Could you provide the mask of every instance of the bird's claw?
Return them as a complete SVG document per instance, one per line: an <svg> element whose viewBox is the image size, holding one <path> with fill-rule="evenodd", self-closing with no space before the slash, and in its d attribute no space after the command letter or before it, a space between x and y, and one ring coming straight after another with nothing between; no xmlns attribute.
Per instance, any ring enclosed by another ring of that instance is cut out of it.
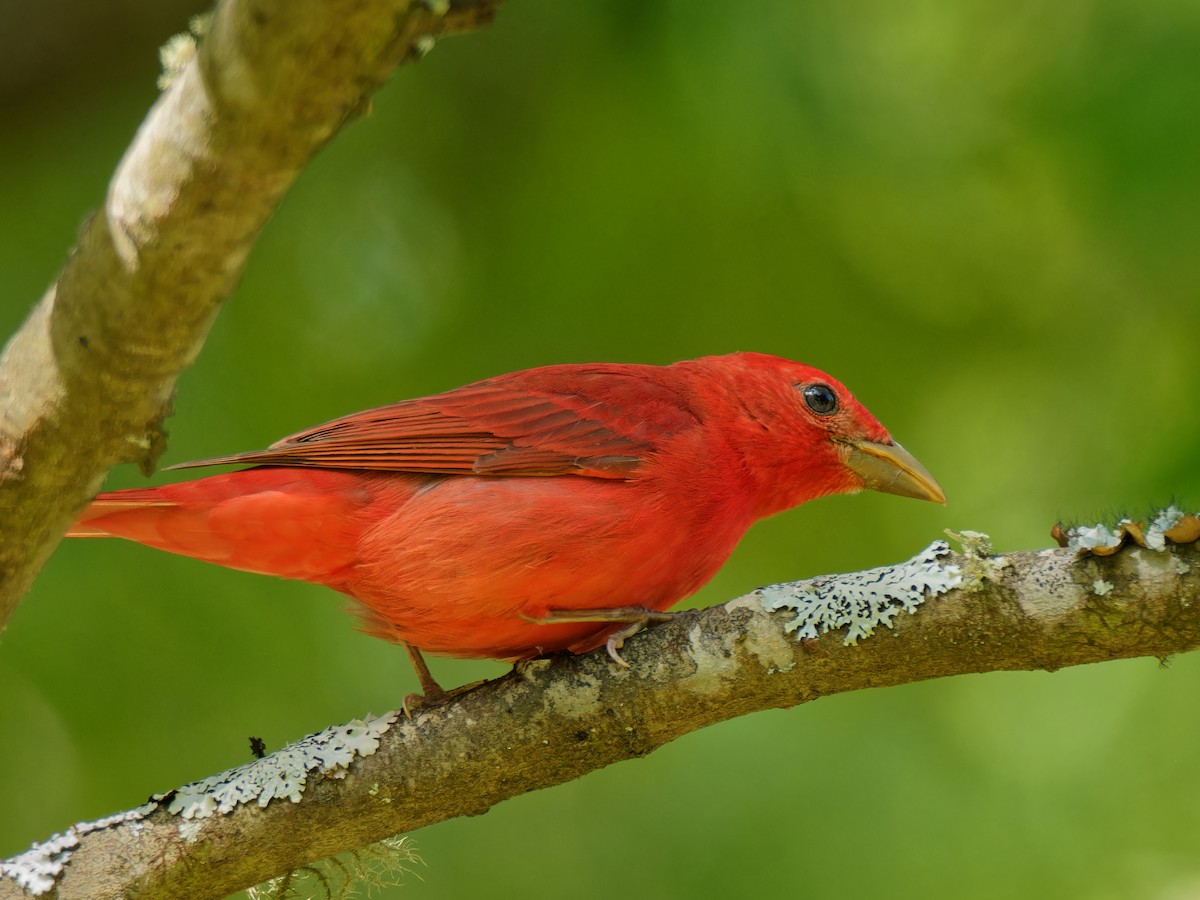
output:
<svg viewBox="0 0 1200 900"><path fill-rule="evenodd" d="M411 720L414 710L428 709L443 705L452 698L452 693L443 690L436 693L428 690L425 694L414 693L406 695L403 700L403 711L406 718Z"/></svg>
<svg viewBox="0 0 1200 900"><path fill-rule="evenodd" d="M624 623L625 627L621 628L610 635L605 644L608 655L620 667L629 669L630 665L619 653L626 639L644 630L649 624L669 621L682 613L676 612L664 612L636 606L574 610L549 610L544 616L534 617L522 614L524 620L538 624L559 624L571 622Z"/></svg>
<svg viewBox="0 0 1200 900"><path fill-rule="evenodd" d="M622 668L629 669L630 665L618 652L623 646L626 639L645 629L649 621L649 617L633 622L609 636L606 642L606 650L611 659Z"/></svg>
<svg viewBox="0 0 1200 900"><path fill-rule="evenodd" d="M440 689L433 691L427 688L425 694L410 693L404 697L403 708L406 718L411 720L413 711L431 709L447 704L483 685L488 683L488 679L482 679L448 690Z"/></svg>

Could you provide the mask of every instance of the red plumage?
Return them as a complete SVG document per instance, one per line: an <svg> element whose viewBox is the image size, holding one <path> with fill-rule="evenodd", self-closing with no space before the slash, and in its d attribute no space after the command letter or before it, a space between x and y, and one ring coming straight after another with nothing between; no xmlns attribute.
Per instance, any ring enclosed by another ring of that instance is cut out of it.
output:
<svg viewBox="0 0 1200 900"><path fill-rule="evenodd" d="M369 632L437 654L514 659L560 649L593 647L614 629L610 622L530 622L577 612L635 606L664 611L711 579L752 522L822 495L871 488L943 501L936 483L841 384L816 369L776 357L745 353L658 366L605 364L552 366L500 376L441 394L357 413L293 435L270 448L186 465L253 464L254 468L168 486L100 494L68 534L75 536L113 535L230 567L327 585L358 600Z"/></svg>

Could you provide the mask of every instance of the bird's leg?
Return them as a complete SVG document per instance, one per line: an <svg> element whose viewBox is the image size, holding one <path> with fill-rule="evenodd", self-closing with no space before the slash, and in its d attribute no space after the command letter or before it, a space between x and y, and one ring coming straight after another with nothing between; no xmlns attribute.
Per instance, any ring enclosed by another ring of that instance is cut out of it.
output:
<svg viewBox="0 0 1200 900"><path fill-rule="evenodd" d="M401 640L420 683L423 694L409 694L404 699L404 710L406 715L410 716L411 710L418 707L433 707L442 705L486 683L486 680L475 681L447 691L441 687L432 675L419 649Z"/></svg>
<svg viewBox="0 0 1200 900"><path fill-rule="evenodd" d="M419 649L405 642L401 642L417 675L423 693L419 695L409 695L405 697L404 704L406 713L410 706L434 706L446 703L451 698L451 694L443 689L433 677Z"/></svg>
<svg viewBox="0 0 1200 900"><path fill-rule="evenodd" d="M645 629L648 624L669 621L682 613L675 612L663 612L639 606L627 606L610 608L565 610L551 609L543 616L538 618L524 617L535 624L553 624L591 622L628 623L626 627L616 631L605 641L608 654L620 667L629 668L629 664L617 652L622 648L626 639Z"/></svg>

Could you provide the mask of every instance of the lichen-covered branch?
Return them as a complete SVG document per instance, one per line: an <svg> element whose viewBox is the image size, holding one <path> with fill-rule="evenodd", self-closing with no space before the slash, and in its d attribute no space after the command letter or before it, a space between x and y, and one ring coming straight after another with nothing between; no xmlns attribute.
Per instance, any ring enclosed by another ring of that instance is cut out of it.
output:
<svg viewBox="0 0 1200 900"><path fill-rule="evenodd" d="M640 756L694 730L756 710L792 706L835 693L973 672L1046 669L1138 656L1162 657L1200 647L1200 545L1171 543L1174 518L1142 545L1128 544L1105 557L1072 547L1004 556L954 555L938 544L899 566L763 589L718 607L691 613L630 640L623 651L632 667L621 670L603 651L526 663L507 677L472 690L445 707L360 721L336 728L241 768L171 792L130 813L75 828L0 866L0 899L23 896L17 882L57 892L57 897L219 897L319 859L455 816L479 814L503 799L570 780L619 760Z"/></svg>
<svg viewBox="0 0 1200 900"><path fill-rule="evenodd" d="M436 37L486 24L498 0L224 0L218 4L197 55L181 68L149 114L116 171L102 207L87 221L64 269L0 357L0 630L66 527L115 463L133 461L151 467L161 448L159 421L168 413L176 377L194 359L221 304L236 287L254 240L280 199L315 152L364 109L368 98L399 63L417 58Z"/></svg>

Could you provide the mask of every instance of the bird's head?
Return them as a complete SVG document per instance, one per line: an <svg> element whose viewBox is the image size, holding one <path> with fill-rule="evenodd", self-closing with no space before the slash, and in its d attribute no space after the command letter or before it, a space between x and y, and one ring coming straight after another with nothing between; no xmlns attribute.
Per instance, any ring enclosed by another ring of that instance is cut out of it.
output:
<svg viewBox="0 0 1200 900"><path fill-rule="evenodd" d="M738 412L728 431L731 446L745 459L748 468L759 473L757 488L758 516L767 516L823 495L873 490L941 503L946 500L943 490L921 463L893 439L880 422L837 380L813 367L766 354L740 353L696 361L718 363L712 373L728 393L725 400Z"/></svg>

